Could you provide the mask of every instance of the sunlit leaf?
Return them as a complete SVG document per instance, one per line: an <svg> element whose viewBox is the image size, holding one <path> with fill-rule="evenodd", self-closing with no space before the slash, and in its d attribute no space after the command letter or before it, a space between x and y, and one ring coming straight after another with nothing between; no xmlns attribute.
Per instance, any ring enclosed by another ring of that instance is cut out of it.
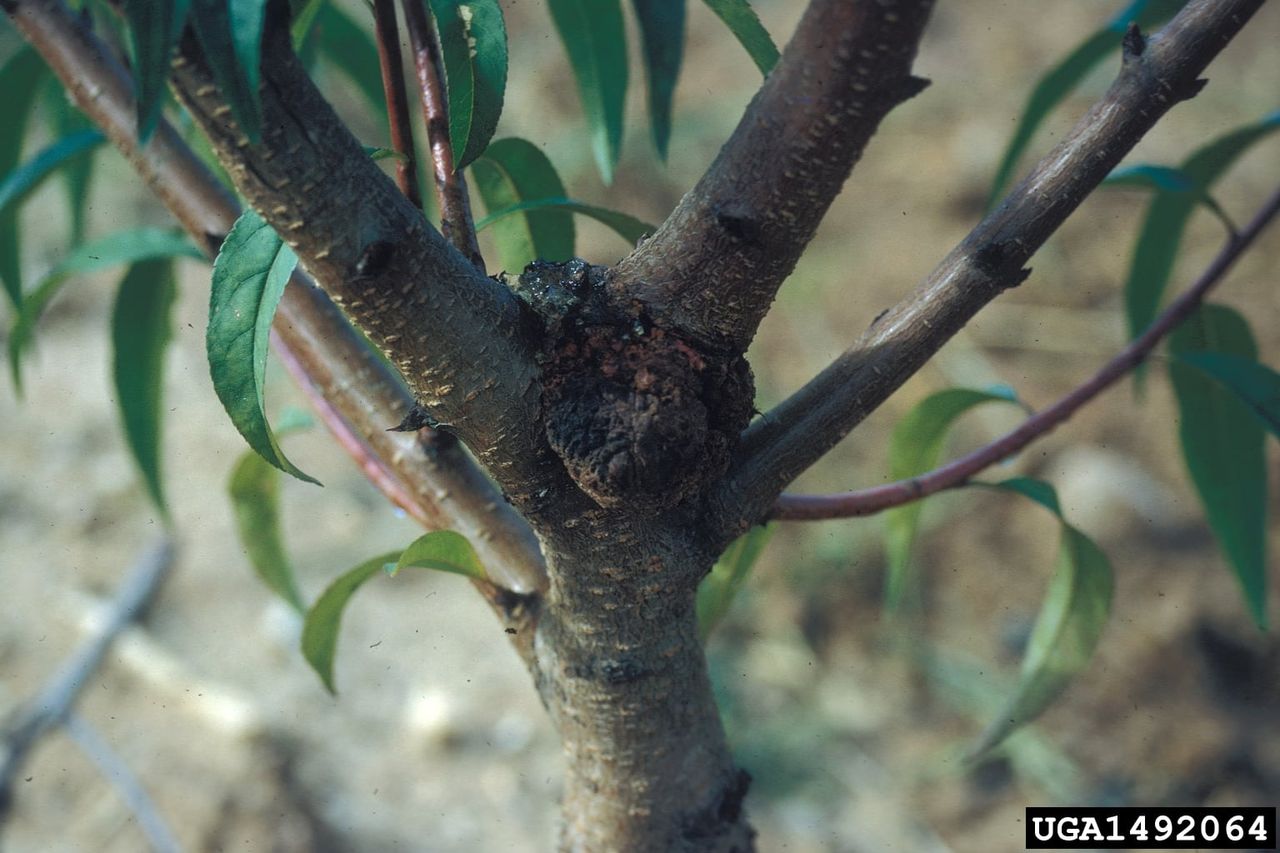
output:
<svg viewBox="0 0 1280 853"><path fill-rule="evenodd" d="M204 255L180 232L151 228L141 228L116 233L77 246L51 270L42 279L22 301L8 341L10 365L15 387L21 391L20 361L28 346L37 323L46 306L71 276L88 273L123 264L132 264L153 259L169 257L187 257L204 260Z"/></svg>
<svg viewBox="0 0 1280 853"><path fill-rule="evenodd" d="M207 352L215 391L237 429L255 451L274 466L302 480L317 483L284 457L264 413L264 387L270 328L279 300L297 262L295 254L256 213L249 208L239 217L224 242L214 264L209 323L206 340Z"/></svg>
<svg viewBox="0 0 1280 853"><path fill-rule="evenodd" d="M732 602L745 581L772 533L773 526L759 526L752 529L731 543L714 565L711 571L699 584L696 601L696 610L700 637L705 641L727 613Z"/></svg>
<svg viewBox="0 0 1280 853"><path fill-rule="evenodd" d="M1280 440L1280 374L1265 365L1250 359L1219 352L1198 352L1190 351L1179 354L1180 360L1201 370L1235 393L1243 402L1251 408L1267 429Z"/></svg>
<svg viewBox="0 0 1280 853"><path fill-rule="evenodd" d="M890 448L890 475L893 480L903 480L927 472L938 465L949 429L956 419L974 407L988 402L1017 403L1016 395L1007 388L984 390L957 388L936 392L922 401L903 417L894 430ZM885 515L887 564L886 603L892 609L899 607L907 590L910 578L910 553L919 525L924 503L916 501L887 511Z"/></svg>
<svg viewBox="0 0 1280 853"><path fill-rule="evenodd" d="M385 159L408 160L407 155L390 148L380 147L365 146L365 151L374 161Z"/></svg>
<svg viewBox="0 0 1280 853"><path fill-rule="evenodd" d="M1135 338L1145 331L1157 313L1176 259L1186 225L1199 200L1197 194L1159 193L1152 200L1136 242L1125 287L1126 312L1130 337ZM1197 150L1177 169L1207 195L1221 175L1254 144L1280 128L1280 110L1260 122L1231 131Z"/></svg>
<svg viewBox="0 0 1280 853"><path fill-rule="evenodd" d="M291 20L290 28L291 40L295 51L302 51L306 42L313 29L317 16L327 4L328 0L290 0Z"/></svg>
<svg viewBox="0 0 1280 853"><path fill-rule="evenodd" d="M145 144L158 123L166 89L166 81L169 75L171 54L184 27L191 0L124 0L124 10L134 48L134 63L133 68L137 98L138 137Z"/></svg>
<svg viewBox="0 0 1280 853"><path fill-rule="evenodd" d="M127 441L153 502L163 515L168 516L161 474L161 445L164 354L170 338L170 315L175 293L172 258L136 262L120 283L112 316L113 372L117 406L120 412Z"/></svg>
<svg viewBox="0 0 1280 853"><path fill-rule="evenodd" d="M47 67L37 52L25 44L0 69L0 134L0 177L7 176L18 170L26 128L42 79L48 75ZM16 210L0 211L0 280L13 305L17 306L22 298L19 233Z"/></svg>
<svg viewBox="0 0 1280 853"><path fill-rule="evenodd" d="M503 105L508 66L506 30L502 12L497 0L428 0L436 21L446 79L450 141L457 169L461 169L480 156L493 136Z"/></svg>
<svg viewBox="0 0 1280 853"><path fill-rule="evenodd" d="M262 117L260 92L262 40L266 0L192 0L191 21L212 75L242 131L253 141L260 140Z"/></svg>
<svg viewBox="0 0 1280 853"><path fill-rule="evenodd" d="M1034 626L1024 655L1019 684L1001 712L980 736L970 750L970 756L976 756L993 748L1014 731L1037 717L1058 697L1075 675L1087 668L1108 620L1113 592L1113 572L1105 554L1081 531L1064 522L1054 575ZM1054 495L1045 505L1051 508L1058 503ZM1044 495L1043 488L1029 493ZM1021 493L1028 494L1026 489L1014 488Z"/></svg>
<svg viewBox="0 0 1280 853"><path fill-rule="evenodd" d="M446 529L425 534L409 545L394 562L385 567L392 577L405 567L427 568L462 575L480 580L487 580L487 576L470 542L460 534Z"/></svg>
<svg viewBox="0 0 1280 853"><path fill-rule="evenodd" d="M592 141L592 148L598 169L605 183L612 184L614 168L620 155L628 74L627 51L624 24L619 0L547 0L553 19L567 53L578 87Z"/></svg>
<svg viewBox="0 0 1280 853"><path fill-rule="evenodd" d="M681 66L685 39L686 0L631 0L641 30L643 51L648 85L648 106L652 133L655 146L661 159L666 161L670 136L673 96Z"/></svg>
<svg viewBox="0 0 1280 853"><path fill-rule="evenodd" d="M1028 147L1036 131L1046 118L1104 58L1119 48L1128 25L1135 21L1143 28L1154 26L1171 17L1184 5L1185 0L1136 0L1128 5L1102 29L1092 34L1066 57L1041 77L1029 97L1019 118L1018 124L998 167L988 201L988 208L993 207L1003 194L1020 159Z"/></svg>
<svg viewBox="0 0 1280 853"><path fill-rule="evenodd" d="M723 21L747 52L762 74L767 75L776 63L779 57L778 49L747 0L703 0Z"/></svg>
<svg viewBox="0 0 1280 853"><path fill-rule="evenodd" d="M511 215L533 211L560 210L587 216L609 227L633 247L645 236L655 231L655 226L624 213L564 198L544 198L520 203L494 211L476 224L477 231L481 230Z"/></svg>
<svg viewBox="0 0 1280 853"><path fill-rule="evenodd" d="M380 572L386 563L395 561L400 554L396 550L365 561L342 575L329 586L306 614L301 641L303 655L319 675L330 693L336 693L333 674L333 668L339 630L344 609L354 592L366 581Z"/></svg>
<svg viewBox="0 0 1280 853"><path fill-rule="evenodd" d="M1170 362L1169 370L1179 408L1179 432L1183 455L1208 520L1242 588L1250 612L1260 628L1267 626L1267 473L1265 455L1265 432L1251 408L1231 391L1184 362L1194 353L1213 352L1256 361L1257 348L1246 320L1233 310L1219 305L1205 305L1175 330L1168 341L1171 352L1181 357Z"/></svg>
<svg viewBox="0 0 1280 853"><path fill-rule="evenodd" d="M473 163L470 170L474 184L490 214L478 227L492 226L502 268L512 272L520 271L533 260L564 261L574 255L575 230L572 215L562 208L535 209L504 218L493 215L525 203L547 199L562 200L566 194L564 186L554 168L544 153L529 141L518 138L506 138L492 143L482 157Z"/></svg>
<svg viewBox="0 0 1280 853"><path fill-rule="evenodd" d="M280 473L254 451L246 451L238 461L227 484L240 540L255 571L266 585L301 614L306 609L296 585L293 570L283 543L280 520ZM291 427L282 420L277 434L282 435Z"/></svg>

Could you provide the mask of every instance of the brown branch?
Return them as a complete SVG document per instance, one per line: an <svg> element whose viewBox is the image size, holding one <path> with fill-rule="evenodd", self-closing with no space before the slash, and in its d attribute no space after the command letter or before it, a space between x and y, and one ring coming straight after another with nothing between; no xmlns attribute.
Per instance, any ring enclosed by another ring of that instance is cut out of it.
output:
<svg viewBox="0 0 1280 853"><path fill-rule="evenodd" d="M401 191L412 204L421 210L423 206L417 178L416 157L401 55L399 34L396 19L394 0L373 0L376 40L384 93L386 100L392 148L401 156L396 165L397 183Z"/></svg>
<svg viewBox="0 0 1280 853"><path fill-rule="evenodd" d="M657 322L709 343L744 352L784 279L788 276L883 117L895 106L919 92L927 82L909 75L916 48L933 5L932 0L812 0L787 48L711 167L649 240L621 262L611 276L610 290L623 305L638 298Z"/></svg>
<svg viewBox="0 0 1280 853"><path fill-rule="evenodd" d="M414 55L428 139L432 155L435 187L441 215L441 226L444 237L479 269L484 271L484 263L478 245L465 178L455 167L455 158L450 139L447 101L443 84L444 75L435 30L424 6L424 0L402 0L402 7Z"/></svg>
<svg viewBox="0 0 1280 853"><path fill-rule="evenodd" d="M1121 72L1104 97L1090 109L1060 145L1038 163L1031 173L951 252L914 293L878 318L854 345L796 393L751 425L744 434L738 459L709 503L712 525L728 538L765 516L783 488L830 449L935 354L954 333L1002 291L1023 281L1026 261L1172 105L1195 95L1204 84L1197 77L1261 5L1261 0L1193 0L1162 30L1148 41L1134 32L1128 37Z"/></svg>
<svg viewBox="0 0 1280 853"><path fill-rule="evenodd" d="M298 270L278 306L274 330L290 365L301 366L309 381L379 460L416 496L422 511L436 526L483 532L472 538L484 564L519 593L546 588L546 574L540 550L526 524L459 448L441 454L429 454L385 430L399 421L415 402L395 375L367 347L327 297ZM4 6L26 38L42 54L78 106L98 125L185 229L212 256L239 213L239 206L164 120L144 150L138 146L132 84L126 72L83 22L59 3L7 1Z"/></svg>
<svg viewBox="0 0 1280 853"><path fill-rule="evenodd" d="M782 494L775 503L770 517L775 520L819 520L864 516L918 500L941 491L966 485L973 476L1013 455L1067 420L1077 411L1141 364L1161 341L1194 311L1265 228L1280 212L1280 193L1278 189L1242 230L1231 235L1224 247L1190 287L1161 312L1147 330L1110 360L1092 377L1045 409L1031 416L1018 427L975 451L919 476L862 490L826 495Z"/></svg>

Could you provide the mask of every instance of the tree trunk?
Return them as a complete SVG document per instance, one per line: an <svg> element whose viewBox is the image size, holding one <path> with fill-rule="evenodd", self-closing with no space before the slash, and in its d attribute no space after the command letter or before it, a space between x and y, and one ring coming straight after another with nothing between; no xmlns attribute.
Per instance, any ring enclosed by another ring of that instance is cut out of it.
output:
<svg viewBox="0 0 1280 853"><path fill-rule="evenodd" d="M552 584L538 627L535 645L538 685L564 746L566 766L561 847L570 851L748 851L754 849L742 806L750 778L734 765L712 695L693 603L697 583L715 558L685 525L665 518L637 522L630 510L595 510L542 533Z"/></svg>

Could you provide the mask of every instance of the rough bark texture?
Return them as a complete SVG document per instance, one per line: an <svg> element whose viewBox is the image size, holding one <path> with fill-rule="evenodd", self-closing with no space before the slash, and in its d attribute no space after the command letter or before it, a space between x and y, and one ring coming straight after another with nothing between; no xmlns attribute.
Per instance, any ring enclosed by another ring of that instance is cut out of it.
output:
<svg viewBox="0 0 1280 853"><path fill-rule="evenodd" d="M730 538L764 515L781 488L850 430L998 292L1020 281L1028 257L1168 107L1197 90L1196 76L1262 0L1195 0L1150 43L1132 36L1122 77L1079 127L938 269L922 289L878 321L857 345L799 393L738 437L751 412L751 375L741 355L770 302L885 112L920 88L909 67L931 4L925 0L813 0L795 37L717 162L660 230L611 273L577 262L536 268L511 287L483 275L434 230L369 159L292 57L285 32L270 31L263 66L264 139L251 144L235 125L190 37L183 42L172 81L246 199L288 240L318 283L398 366L426 414L461 436L529 524L525 528L452 444L425 448L383 431L406 415L410 401L354 336L338 336L337 310L317 291L291 285L281 311L300 312L277 331L308 357L303 370L324 396L341 402L356 434L391 472L441 472L415 480L424 502L474 526L488 513L502 522L477 544L515 571L506 591L484 585L512 629L563 742L566 758L563 848L576 851L750 851L754 844L741 804L750 780L734 765L712 696L693 610L696 586ZM133 105L124 79L76 18L57 0L0 0L95 121L101 124L187 228L212 249L236 212L166 127L144 151L132 136ZM529 528L536 532L546 563L546 579L532 550Z"/></svg>

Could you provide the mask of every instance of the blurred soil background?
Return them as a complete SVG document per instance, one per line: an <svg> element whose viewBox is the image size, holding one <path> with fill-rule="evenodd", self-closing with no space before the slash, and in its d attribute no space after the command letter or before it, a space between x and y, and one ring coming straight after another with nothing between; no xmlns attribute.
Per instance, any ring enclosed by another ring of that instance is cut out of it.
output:
<svg viewBox="0 0 1280 853"><path fill-rule="evenodd" d="M1020 850L1026 804L1274 804L1280 800L1280 641L1253 628L1187 479L1176 441L1176 412L1159 358L1141 398L1126 383L996 473L1047 477L1060 488L1067 517L1097 540L1117 570L1115 609L1096 662L1038 723L977 769L963 766L960 755L1015 681L1020 653L1053 569L1057 524L1033 504L976 490L930 500L916 553L921 592L914 612L893 624L883 616L881 519L783 526L709 649L735 750L756 779L748 801L763 851ZM558 747L525 673L487 608L461 578L417 572L369 583L346 612L337 666L338 698L328 696L297 650L299 621L255 579L236 538L224 485L243 447L212 394L203 348L209 271L184 261L167 372L164 466L181 553L176 571L142 626L126 635L87 688L79 711L132 766L187 849L266 851L551 851L560 771ZM916 66L934 85L889 116L762 329L751 354L765 410L835 357L881 310L905 295L979 218L992 173L1035 78L1117 10L1121 2L974 2L939 4ZM34 692L84 639L86 621L161 528L127 456L110 395L109 311L117 273L76 280L48 310L26 376L26 400L0 393L0 715ZM1120 287L1146 200L1140 192L1101 192L1035 257L1030 281L1003 296L796 488L837 491L885 481L888 430L916 401L945 386L1010 383L1030 406L1043 407L1085 378L1124 343ZM656 161L643 114L644 80L633 73L629 132L616 186L601 186L563 52L542 2L510 0L512 78L499 135L522 135L543 146L576 197L658 222L709 163L759 82L750 60L703 4L693 2L669 165ZM322 489L285 478L285 535L305 594L313 599L336 574L373 554L403 546L420 531L388 506L320 429L288 439L291 458L326 484ZM18 783L3 848L18 851L134 851L145 844L123 801L64 734L43 741ZM1210 69L1205 93L1174 109L1128 160L1175 164L1208 139L1278 108L1280 8L1270 4ZM1273 227L1215 295L1251 318L1264 361L1280 365L1280 231ZM115 153L99 155L88 233L169 221ZM55 180L23 212L25 277L32 282L69 250L63 195ZM1260 144L1224 178L1214 195L1242 222L1280 178L1280 136ZM1043 154L1106 87L1118 62L1108 61L1038 135L1033 152ZM1183 288L1222 243L1221 225L1197 212L1172 287ZM950 452L973 448L1017 422L1013 407L989 407L961 422ZM386 144L345 78L322 69L319 80L368 145ZM593 262L614 262L627 248L612 233L579 219L580 252ZM782 44L803 6L798 0L756 0L763 21ZM305 401L276 367L268 394L273 412ZM1271 485L1280 486L1275 443L1268 445Z"/></svg>

